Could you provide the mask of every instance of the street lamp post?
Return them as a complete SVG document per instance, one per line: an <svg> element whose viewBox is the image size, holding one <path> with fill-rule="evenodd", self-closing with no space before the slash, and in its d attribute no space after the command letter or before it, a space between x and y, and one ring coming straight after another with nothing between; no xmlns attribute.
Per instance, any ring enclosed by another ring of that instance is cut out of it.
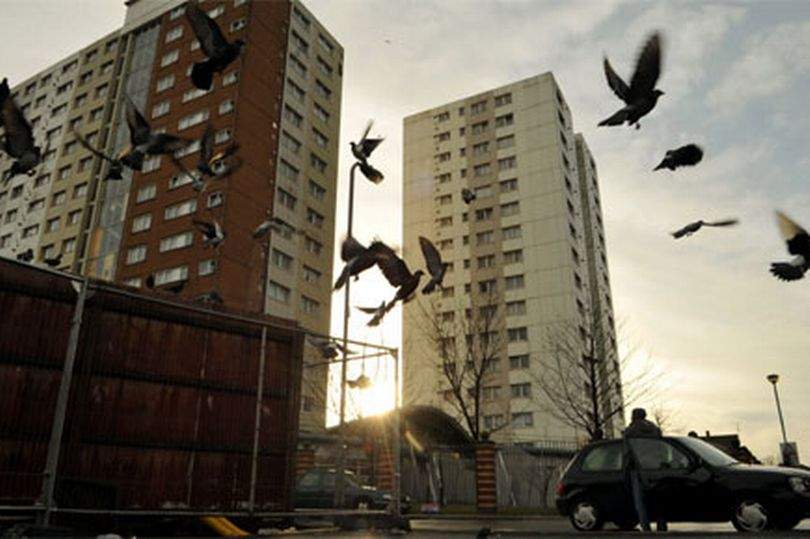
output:
<svg viewBox="0 0 810 539"><path fill-rule="evenodd" d="M766 377L767 381L771 383L773 387L774 396L781 428L783 443L786 444L788 443L786 433L785 425L779 397L777 388L777 384L779 380L779 375L774 373L775 374L770 374Z"/></svg>

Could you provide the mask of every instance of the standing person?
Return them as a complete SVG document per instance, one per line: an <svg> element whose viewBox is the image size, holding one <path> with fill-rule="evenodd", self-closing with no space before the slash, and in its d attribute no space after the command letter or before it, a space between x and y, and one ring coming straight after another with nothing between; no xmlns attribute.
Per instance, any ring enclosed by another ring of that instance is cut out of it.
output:
<svg viewBox="0 0 810 539"><path fill-rule="evenodd" d="M630 438L638 438L647 437L660 438L662 434L660 428L646 418L646 411L642 408L632 409L631 422L624 431L624 462L625 474L628 480L634 504L640 525L644 531L651 531L643 494L643 487L640 474L641 468L639 460L628 440ZM657 531L666 531L667 525L662 517L657 522Z"/></svg>

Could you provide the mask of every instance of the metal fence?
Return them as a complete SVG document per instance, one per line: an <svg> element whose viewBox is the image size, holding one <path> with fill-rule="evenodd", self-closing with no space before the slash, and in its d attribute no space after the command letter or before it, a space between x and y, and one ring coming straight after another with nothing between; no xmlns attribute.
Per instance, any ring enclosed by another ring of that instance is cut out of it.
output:
<svg viewBox="0 0 810 539"><path fill-rule="evenodd" d="M0 259L0 419L0 511L38 510L45 522L57 512L228 514L274 514L292 510L304 333L291 322L259 315L248 315L175 301L158 294L138 294L128 289Z"/></svg>

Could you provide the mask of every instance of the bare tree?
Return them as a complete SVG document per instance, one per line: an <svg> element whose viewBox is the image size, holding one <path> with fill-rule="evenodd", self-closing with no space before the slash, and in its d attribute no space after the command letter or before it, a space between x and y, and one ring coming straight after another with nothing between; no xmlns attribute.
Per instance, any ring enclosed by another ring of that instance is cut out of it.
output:
<svg viewBox="0 0 810 539"><path fill-rule="evenodd" d="M475 441L487 440L489 435L509 425L506 417L499 425L484 426L484 410L492 411L492 405L485 404L493 395L486 394L495 386L492 378L499 359L505 355L505 342L503 338L503 314L493 290L470 294L469 306L460 310L443 310L439 308L440 302L433 299L427 306L420 300L419 307L421 312L420 329L430 348L436 354L440 376L439 390L443 392L445 401L466 427Z"/></svg>
<svg viewBox="0 0 810 539"><path fill-rule="evenodd" d="M608 322L586 312L582 323L575 321L563 321L551 327L546 334L545 358L539 370L532 371L533 380L539 390L535 394L538 405L548 414L565 425L587 433L590 440L600 440L615 430L614 422L623 422L623 408L641 399L651 398L657 390L655 383L658 376L648 369L632 377L622 377L622 372L629 362L630 355L619 358L612 328L608 329Z"/></svg>
<svg viewBox="0 0 810 539"><path fill-rule="evenodd" d="M652 421L664 432L675 432L684 430L677 420L678 415L677 411L658 402L653 405L650 413Z"/></svg>

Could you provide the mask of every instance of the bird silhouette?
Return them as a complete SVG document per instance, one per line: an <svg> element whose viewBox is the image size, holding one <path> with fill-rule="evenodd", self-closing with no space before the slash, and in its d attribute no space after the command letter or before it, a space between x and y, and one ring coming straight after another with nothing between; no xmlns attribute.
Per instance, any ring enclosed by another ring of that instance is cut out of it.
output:
<svg viewBox="0 0 810 539"><path fill-rule="evenodd" d="M405 262L388 246L381 242L376 249L376 262L389 284L397 289L395 296L391 300L377 308L372 319L367 325L371 326L378 325L384 317L398 302L407 303L412 299L424 272L420 269L412 273Z"/></svg>
<svg viewBox="0 0 810 539"><path fill-rule="evenodd" d="M609 126L620 125L624 123L640 128L639 120L653 110L659 98L664 92L655 88L661 71L661 35L657 32L649 37L642 50L637 60L636 67L629 86L619 77L613 69L607 57L604 58L603 64L608 84L615 94L625 103L626 106L598 124L600 126Z"/></svg>
<svg viewBox="0 0 810 539"><path fill-rule="evenodd" d="M703 157L703 150L698 146L694 144L689 144L673 150L667 150L665 157L659 165L652 170L656 171L665 168L673 171L677 168L684 166L693 166L699 163Z"/></svg>
<svg viewBox="0 0 810 539"><path fill-rule="evenodd" d="M255 239L261 239L267 236L272 231L282 234L290 234L295 233L301 235L305 234L303 230L295 228L278 217L271 217L262 222L254 229L252 234Z"/></svg>
<svg viewBox="0 0 810 539"><path fill-rule="evenodd" d="M9 94L2 102L0 109L0 123L6 132L3 142L3 150L14 160L10 168L4 173L3 182L7 183L10 179L19 174L26 174L32 177L36 172L36 168L41 162L43 153L39 146L35 145L32 128L15 102Z"/></svg>
<svg viewBox="0 0 810 539"><path fill-rule="evenodd" d="M447 267L442 261L439 252L430 240L421 236L419 238L420 245L426 264L427 269L430 276L430 280L422 289L422 294L430 294L437 286L441 286Z"/></svg>
<svg viewBox="0 0 810 539"><path fill-rule="evenodd" d="M195 87L202 90L211 90L214 74L222 72L234 61L238 58L245 43L242 39L237 39L232 43L228 42L217 23L198 5L196 1L192 0L187 5L185 14L198 41L203 52L207 57L206 61L194 63L191 73L191 79Z"/></svg>
<svg viewBox="0 0 810 539"><path fill-rule="evenodd" d="M222 243L225 238L225 234L222 228L216 220L210 222L194 219L192 222L202 234L204 239L204 245L209 246L216 247Z"/></svg>
<svg viewBox="0 0 810 539"><path fill-rule="evenodd" d="M468 204L472 203L473 201L477 199L477 194L472 190L468 188L463 188L461 192L462 198L465 203Z"/></svg>
<svg viewBox="0 0 810 539"><path fill-rule="evenodd" d="M130 134L130 141L132 148L127 154L127 159L131 162L127 165L140 171L141 166L134 166L146 155L161 155L170 154L186 147L190 141L168 133L154 133L149 124L129 96L126 96L125 107L126 118Z"/></svg>
<svg viewBox="0 0 810 539"><path fill-rule="evenodd" d="M43 257L43 263L51 267L56 267L60 265L63 257L63 253L60 253L55 256L51 257Z"/></svg>
<svg viewBox="0 0 810 539"><path fill-rule="evenodd" d="M788 253L795 256L790 262L775 262L771 264L770 272L779 279L785 281L792 281L802 279L810 266L810 237L805 229L786 216L783 212L776 211L778 227L781 235L786 242Z"/></svg>
<svg viewBox="0 0 810 539"><path fill-rule="evenodd" d="M369 120L359 142L350 142L350 145L352 153L357 160L362 163L366 163L371 154L380 144L385 138L369 138L369 134L373 125L373 120Z"/></svg>
<svg viewBox="0 0 810 539"><path fill-rule="evenodd" d="M104 180L119 180L123 179L123 168L126 166L134 170L139 170L142 166L143 160L142 156L130 155L131 146L123 150L115 157L110 157L103 152L95 148L80 134L76 130L72 130L79 144L96 156L110 163L107 173Z"/></svg>
<svg viewBox="0 0 810 539"><path fill-rule="evenodd" d="M341 246L341 259L346 263L334 286L334 290L339 290L347 281L352 275L357 281L359 274L375 265L377 261L377 252L382 244L378 241L373 242L368 248L364 246L351 236L347 236L344 240Z"/></svg>
<svg viewBox="0 0 810 539"><path fill-rule="evenodd" d="M234 167L222 166L218 164L223 163L239 149L236 143L230 145L222 151L215 153L215 133L213 127L210 123L206 127L205 131L200 140L200 148L199 157L193 172L188 170L176 154L172 155L173 163L185 174L191 178L193 188L200 192L204 190L208 179L221 178L234 171Z"/></svg>
<svg viewBox="0 0 810 539"><path fill-rule="evenodd" d="M33 261L34 257L34 252L32 248L30 248L16 255L16 260L29 263Z"/></svg>
<svg viewBox="0 0 810 539"><path fill-rule="evenodd" d="M695 221L670 234L676 239L690 236L698 231L703 227L727 227L736 225L739 221L736 219L729 219L712 222L708 222L701 220Z"/></svg>

